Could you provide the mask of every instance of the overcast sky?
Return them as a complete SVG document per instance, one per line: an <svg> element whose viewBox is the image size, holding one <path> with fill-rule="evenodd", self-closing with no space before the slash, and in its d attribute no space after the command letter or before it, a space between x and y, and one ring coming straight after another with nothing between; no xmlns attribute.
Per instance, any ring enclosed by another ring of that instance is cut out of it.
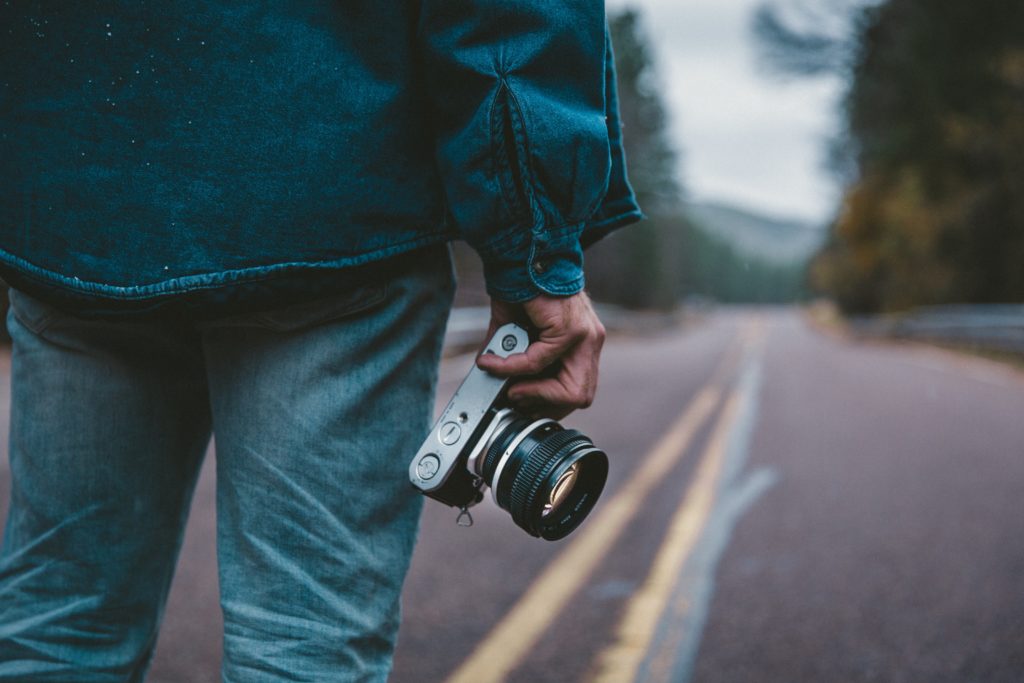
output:
<svg viewBox="0 0 1024 683"><path fill-rule="evenodd" d="M681 176L690 198L725 201L776 216L789 216L820 222L828 220L836 206L837 190L824 166L825 143L837 127L836 103L842 88L837 77L782 81L768 76L758 69L749 18L760 0L607 0L609 11L631 6L641 10L645 27L657 50L658 69L672 121L671 136L681 154Z"/></svg>

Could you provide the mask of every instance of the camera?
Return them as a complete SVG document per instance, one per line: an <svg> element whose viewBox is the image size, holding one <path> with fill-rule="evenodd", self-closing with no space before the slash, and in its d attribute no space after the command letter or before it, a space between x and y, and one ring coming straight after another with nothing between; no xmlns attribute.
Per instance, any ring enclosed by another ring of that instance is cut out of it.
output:
<svg viewBox="0 0 1024 683"><path fill-rule="evenodd" d="M425 495L462 511L458 520L470 519L467 509L483 500L484 489L489 487L497 505L511 514L513 521L529 534L549 540L560 540L576 528L593 508L605 484L608 471L608 456L580 431L566 429L553 419L535 419L518 413L507 404L505 394L509 379L493 376L474 364L424 441L410 465L409 476L413 485ZM511 322L498 329L483 351L504 357L526 351L529 344L528 332Z"/></svg>

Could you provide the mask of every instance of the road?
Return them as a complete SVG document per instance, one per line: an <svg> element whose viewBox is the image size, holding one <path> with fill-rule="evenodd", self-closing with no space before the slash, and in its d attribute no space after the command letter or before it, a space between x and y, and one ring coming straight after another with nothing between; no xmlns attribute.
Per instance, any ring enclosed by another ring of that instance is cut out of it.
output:
<svg viewBox="0 0 1024 683"><path fill-rule="evenodd" d="M528 537L489 502L475 510L473 528L457 528L453 510L428 500L418 546L404 596L404 618L392 681L399 683L696 681L700 682L903 681L1020 682L1024 670L1024 374L1003 365L920 346L855 342L813 329L795 309L722 311L682 328L613 337L606 346L600 393L594 406L565 420L607 450L613 462L608 485L596 510L578 531L555 544ZM199 683L217 680L220 623L214 562L213 477L208 461L197 494L150 681ZM445 361L438 395L447 399L468 366L468 356ZM0 460L0 500L8 489L5 458Z"/></svg>

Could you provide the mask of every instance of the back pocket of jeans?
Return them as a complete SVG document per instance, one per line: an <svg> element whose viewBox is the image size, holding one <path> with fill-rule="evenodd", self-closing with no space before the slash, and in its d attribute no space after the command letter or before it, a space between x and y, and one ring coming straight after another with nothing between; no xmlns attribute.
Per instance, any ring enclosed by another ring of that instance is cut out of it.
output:
<svg viewBox="0 0 1024 683"><path fill-rule="evenodd" d="M36 334L41 334L58 318L64 315L61 311L23 292L12 287L9 291L10 308L18 322Z"/></svg>

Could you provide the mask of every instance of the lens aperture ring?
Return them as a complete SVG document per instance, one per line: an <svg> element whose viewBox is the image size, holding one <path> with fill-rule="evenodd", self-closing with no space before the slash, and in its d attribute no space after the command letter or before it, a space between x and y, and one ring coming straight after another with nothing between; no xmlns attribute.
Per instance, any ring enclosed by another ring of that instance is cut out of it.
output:
<svg viewBox="0 0 1024 683"><path fill-rule="evenodd" d="M498 464L506 449L519 434L524 429L530 424L530 419L523 417L517 417L507 424L492 442L485 454L480 473L489 486L494 486L492 479Z"/></svg>
<svg viewBox="0 0 1024 683"><path fill-rule="evenodd" d="M535 509L537 495L554 469L562 459L563 449L576 441L578 442L568 452L575 450L575 446L590 444L590 440L586 436L575 430L562 430L549 435L529 453L524 455L525 460L514 479L511 486L509 511L517 524L531 534L539 536L541 531L534 522L533 517L540 518Z"/></svg>

